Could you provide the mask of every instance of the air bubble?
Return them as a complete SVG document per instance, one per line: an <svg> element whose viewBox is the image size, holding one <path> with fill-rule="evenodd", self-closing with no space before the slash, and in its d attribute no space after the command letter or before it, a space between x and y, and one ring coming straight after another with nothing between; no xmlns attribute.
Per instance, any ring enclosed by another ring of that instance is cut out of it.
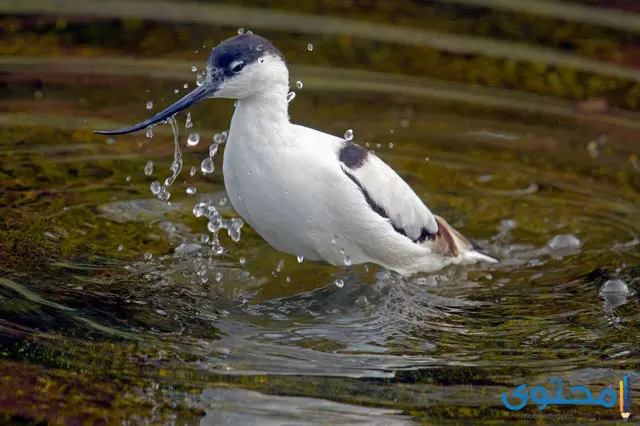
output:
<svg viewBox="0 0 640 426"><path fill-rule="evenodd" d="M256 48L257 51L262 51L263 48L261 44L258 44Z"/></svg>
<svg viewBox="0 0 640 426"><path fill-rule="evenodd" d="M333 235L335 236L332 236L332 238L331 242L334 244L336 244L337 240L338 240L338 236L337 235Z"/></svg>
<svg viewBox="0 0 640 426"><path fill-rule="evenodd" d="M189 86L186 82L183 86L184 89L188 89Z"/></svg>
<svg viewBox="0 0 640 426"><path fill-rule="evenodd" d="M339 288L342 288L344 285L344 281L342 279L338 279L335 281L335 285Z"/></svg>
<svg viewBox="0 0 640 426"><path fill-rule="evenodd" d="M344 261L345 266L347 266L348 267L352 265L352 261L350 257L350 256L346 255L348 256L345 256Z"/></svg>
<svg viewBox="0 0 640 426"><path fill-rule="evenodd" d="M185 128L188 129L192 127L193 127L192 119L191 116L190 112L187 112L187 114L185 124Z"/></svg>
<svg viewBox="0 0 640 426"><path fill-rule="evenodd" d="M292 91L290 92L289 92L286 99L288 103L290 102L295 98L296 94L296 93Z"/></svg>
<svg viewBox="0 0 640 426"><path fill-rule="evenodd" d="M118 245L117 250L119 252L121 252L123 250L123 246L122 245Z"/></svg>
<svg viewBox="0 0 640 426"><path fill-rule="evenodd" d="M244 28L238 28L237 32L238 32L239 35L241 35L245 32Z"/></svg>
<svg viewBox="0 0 640 426"><path fill-rule="evenodd" d="M298 258L297 259L298 263L302 263L304 259L304 256L300 255L296 257Z"/></svg>
<svg viewBox="0 0 640 426"><path fill-rule="evenodd" d="M390 149L394 148L394 145L391 141L389 144L389 148L392 148Z"/></svg>
<svg viewBox="0 0 640 426"><path fill-rule="evenodd" d="M179 89L174 89L174 94L178 94L179 93Z"/></svg>
<svg viewBox="0 0 640 426"><path fill-rule="evenodd" d="M313 46L310 42L307 46L307 50L309 51L313 51Z"/></svg>
<svg viewBox="0 0 640 426"><path fill-rule="evenodd" d="M194 166L192 166L190 170L189 175L193 177L197 172L197 168Z"/></svg>
<svg viewBox="0 0 640 426"><path fill-rule="evenodd" d="M190 195L193 195L197 193L197 191L196 187L190 187L186 188L186 193Z"/></svg>
<svg viewBox="0 0 640 426"><path fill-rule="evenodd" d="M347 141L351 141L353 138L353 130L351 129L349 129L345 132L344 137Z"/></svg>
<svg viewBox="0 0 640 426"><path fill-rule="evenodd" d="M244 265L246 263L246 259L245 258L241 256L239 259L239 263L242 265Z"/></svg>
<svg viewBox="0 0 640 426"><path fill-rule="evenodd" d="M130 182L131 180L131 176L127 176L125 180L127 181L125 182Z"/></svg>
<svg viewBox="0 0 640 426"><path fill-rule="evenodd" d="M151 126L147 128L146 137L149 138L153 138L153 133L152 126Z"/></svg>
<svg viewBox="0 0 640 426"><path fill-rule="evenodd" d="M198 144L200 140L200 135L197 133L190 133L187 139L187 145L191 147L198 145Z"/></svg>
<svg viewBox="0 0 640 426"><path fill-rule="evenodd" d="M145 166L144 169L144 174L147 176L149 176L153 174L154 168L154 164L152 161L148 161Z"/></svg>
<svg viewBox="0 0 640 426"><path fill-rule="evenodd" d="M298 89L302 89L303 87L303 83L302 81L298 81L296 82L296 86Z"/></svg>
<svg viewBox="0 0 640 426"><path fill-rule="evenodd" d="M210 174L214 172L214 167L213 160L210 158L205 158L201 163L201 169L202 173L206 174Z"/></svg>
<svg viewBox="0 0 640 426"><path fill-rule="evenodd" d="M145 260L151 260L153 256L152 255L151 253L147 252L145 252L144 255L143 254Z"/></svg>
<svg viewBox="0 0 640 426"><path fill-rule="evenodd" d="M195 72L199 69L195 66L192 66L191 69L192 72Z"/></svg>
<svg viewBox="0 0 640 426"><path fill-rule="evenodd" d="M151 110L152 109L154 104L153 101L148 101L146 104L146 108L147 110Z"/></svg>

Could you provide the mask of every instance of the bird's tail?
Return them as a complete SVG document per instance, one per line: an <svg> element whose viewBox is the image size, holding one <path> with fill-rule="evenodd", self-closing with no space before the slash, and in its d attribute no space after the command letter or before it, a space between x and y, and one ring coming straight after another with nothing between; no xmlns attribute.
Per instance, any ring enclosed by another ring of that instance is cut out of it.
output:
<svg viewBox="0 0 640 426"><path fill-rule="evenodd" d="M498 259L480 251L478 247L471 242L451 226L442 217L435 215L435 218L438 224L438 231L434 240L436 250L445 255L456 257L460 256L461 263L475 263L479 262L494 263L500 262Z"/></svg>

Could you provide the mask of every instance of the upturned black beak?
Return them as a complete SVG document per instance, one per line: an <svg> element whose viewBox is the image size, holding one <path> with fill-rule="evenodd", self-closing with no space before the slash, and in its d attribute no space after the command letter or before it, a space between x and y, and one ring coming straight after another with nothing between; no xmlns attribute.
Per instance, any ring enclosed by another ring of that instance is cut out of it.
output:
<svg viewBox="0 0 640 426"><path fill-rule="evenodd" d="M148 119L133 126L115 130L98 130L93 132L97 134L110 135L118 135L132 133L167 120L177 113L186 109L197 102L214 94L218 89L217 85L208 81L201 86L195 89L172 105Z"/></svg>

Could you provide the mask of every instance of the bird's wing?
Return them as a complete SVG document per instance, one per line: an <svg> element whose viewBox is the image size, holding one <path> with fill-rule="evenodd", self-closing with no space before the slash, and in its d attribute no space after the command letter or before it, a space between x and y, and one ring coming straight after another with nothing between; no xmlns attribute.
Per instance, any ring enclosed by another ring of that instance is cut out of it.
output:
<svg viewBox="0 0 640 426"><path fill-rule="evenodd" d="M345 142L339 148L338 155L343 171L361 190L366 201L376 213L388 219L390 223L396 231L419 243L436 238L439 228L436 218L404 180L390 167L373 153L358 145L351 142Z"/></svg>

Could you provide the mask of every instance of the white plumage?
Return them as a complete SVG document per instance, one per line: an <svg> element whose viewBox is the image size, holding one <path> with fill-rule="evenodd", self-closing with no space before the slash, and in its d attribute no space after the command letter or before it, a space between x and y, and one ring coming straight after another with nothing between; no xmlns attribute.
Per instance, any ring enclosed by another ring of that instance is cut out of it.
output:
<svg viewBox="0 0 640 426"><path fill-rule="evenodd" d="M239 99L232 119L223 160L224 181L233 209L275 249L310 260L324 261L336 266L372 262L405 275L420 272L431 272L450 264L473 263L480 261L495 262L494 258L476 251L468 241L441 218L432 214L416 194L393 170L374 154L353 142L289 122L287 96L289 88L288 70L282 54L266 40L256 35L245 34L224 41L214 49L207 66L207 78L204 85L156 116L131 128L108 133L127 133L156 123L206 97Z"/></svg>

